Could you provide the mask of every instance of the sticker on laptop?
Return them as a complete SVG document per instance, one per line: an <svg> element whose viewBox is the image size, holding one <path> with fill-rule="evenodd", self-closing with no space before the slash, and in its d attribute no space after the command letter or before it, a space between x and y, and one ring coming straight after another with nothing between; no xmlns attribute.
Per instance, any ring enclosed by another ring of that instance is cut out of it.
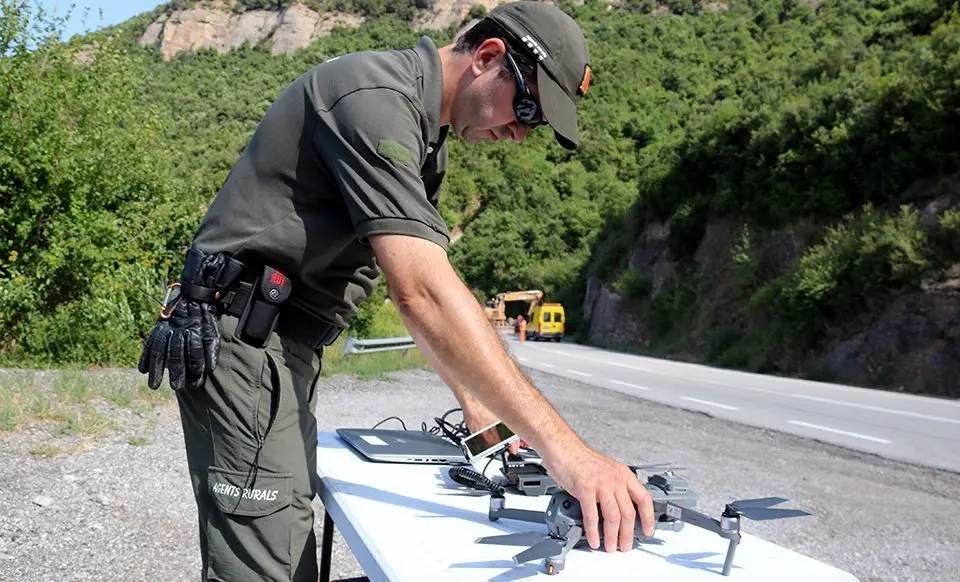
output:
<svg viewBox="0 0 960 582"><path fill-rule="evenodd" d="M360 435L360 437L366 442L371 445L380 446L388 446L388 444L380 438L376 436L370 435Z"/></svg>

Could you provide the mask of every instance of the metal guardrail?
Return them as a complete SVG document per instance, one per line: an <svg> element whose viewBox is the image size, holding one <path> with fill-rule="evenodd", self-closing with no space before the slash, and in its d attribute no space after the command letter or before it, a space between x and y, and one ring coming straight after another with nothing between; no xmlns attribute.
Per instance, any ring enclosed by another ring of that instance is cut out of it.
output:
<svg viewBox="0 0 960 582"><path fill-rule="evenodd" d="M391 338L373 339L358 339L351 336L346 339L343 356L348 356L354 354L371 353L376 352L398 350L405 350L413 349L417 347L412 337L408 336Z"/></svg>

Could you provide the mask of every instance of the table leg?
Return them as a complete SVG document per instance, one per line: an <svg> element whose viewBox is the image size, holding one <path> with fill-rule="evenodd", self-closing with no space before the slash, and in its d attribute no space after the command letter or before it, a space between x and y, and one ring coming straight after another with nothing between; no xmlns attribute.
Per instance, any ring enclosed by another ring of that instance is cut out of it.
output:
<svg viewBox="0 0 960 582"><path fill-rule="evenodd" d="M331 564L334 523L329 513L325 510L321 544L320 573L319 578L319 582L329 582L331 573Z"/></svg>

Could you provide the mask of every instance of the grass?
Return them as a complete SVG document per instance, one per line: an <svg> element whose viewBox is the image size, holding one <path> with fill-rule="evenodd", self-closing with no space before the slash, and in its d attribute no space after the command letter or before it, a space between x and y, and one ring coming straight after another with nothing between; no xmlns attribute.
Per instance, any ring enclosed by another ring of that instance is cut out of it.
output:
<svg viewBox="0 0 960 582"><path fill-rule="evenodd" d="M322 375L328 377L337 374L353 374L364 380L372 379L383 380L388 380L390 372L413 369L433 370L425 356L417 349L378 352L366 354L355 354L348 356L343 355L346 337L342 336L324 351Z"/></svg>
<svg viewBox="0 0 960 582"><path fill-rule="evenodd" d="M49 427L54 435L91 437L120 427L101 411L105 403L143 415L174 396L165 381L158 391L150 390L144 377L122 370L84 370L71 368L59 370L0 369L0 435L38 425ZM324 351L322 375L327 377L337 374L352 374L363 380L389 380L391 372L413 369L432 369L424 356L416 349L343 356L345 335ZM49 458L59 453L53 446L30 452L38 457ZM145 446L149 441L137 436L129 436L128 443L132 446Z"/></svg>
<svg viewBox="0 0 960 582"><path fill-rule="evenodd" d="M37 424L50 426L54 434L66 436L94 436L119 427L99 409L97 405L105 401L140 414L146 413L173 396L170 390L150 390L144 379L136 379L119 371L85 371L73 369L57 370L33 370L14 369L0 371L0 432L10 432ZM51 457L50 451L38 451L35 456Z"/></svg>

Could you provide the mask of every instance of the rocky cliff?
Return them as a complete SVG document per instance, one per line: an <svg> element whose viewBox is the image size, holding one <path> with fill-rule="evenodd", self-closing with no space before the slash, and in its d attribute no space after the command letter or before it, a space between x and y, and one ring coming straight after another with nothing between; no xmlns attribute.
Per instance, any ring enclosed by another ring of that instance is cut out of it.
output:
<svg viewBox="0 0 960 582"><path fill-rule="evenodd" d="M331 11L320 11L296 2L280 10L245 10L233 0L215 0L197 3L194 7L164 12L149 25L139 41L142 46L158 47L164 59L168 60L179 53L211 48L221 53L240 47L246 42L253 47L268 42L272 54L290 54L317 39L329 35L335 27L357 27L365 21L362 16ZM418 9L412 24L417 29L433 29L444 28L464 22L475 5L489 10L496 6L499 0L425 0L417 3Z"/></svg>
<svg viewBox="0 0 960 582"><path fill-rule="evenodd" d="M937 277L898 292L877 309L851 314L801 362L790 354L773 354L763 371L793 375L813 368L821 379L848 384L945 395L955 394L960 371L960 263L949 266ZM693 348L687 353L671 353L681 359L710 364L710 351L721 351L730 346L710 346L710 337L720 330L735 330L727 338L753 333L762 338L764 319L748 316L732 258L740 226L733 218L709 222L693 258L693 265L683 265L674 258L668 244L670 224L648 224L634 242L628 270L645 284L638 295L592 276L587 282L583 307L586 341L594 345L643 350L659 343L654 339L656 322L642 316L651 312L639 308L683 285L697 290L685 326L691 337L682 344ZM797 225L781 232L769 233L757 258L757 271L765 281L784 274L819 230L814 225ZM935 230L945 210L960 207L960 185L954 191L919 204L925 228ZM673 312L681 320L685 314Z"/></svg>

